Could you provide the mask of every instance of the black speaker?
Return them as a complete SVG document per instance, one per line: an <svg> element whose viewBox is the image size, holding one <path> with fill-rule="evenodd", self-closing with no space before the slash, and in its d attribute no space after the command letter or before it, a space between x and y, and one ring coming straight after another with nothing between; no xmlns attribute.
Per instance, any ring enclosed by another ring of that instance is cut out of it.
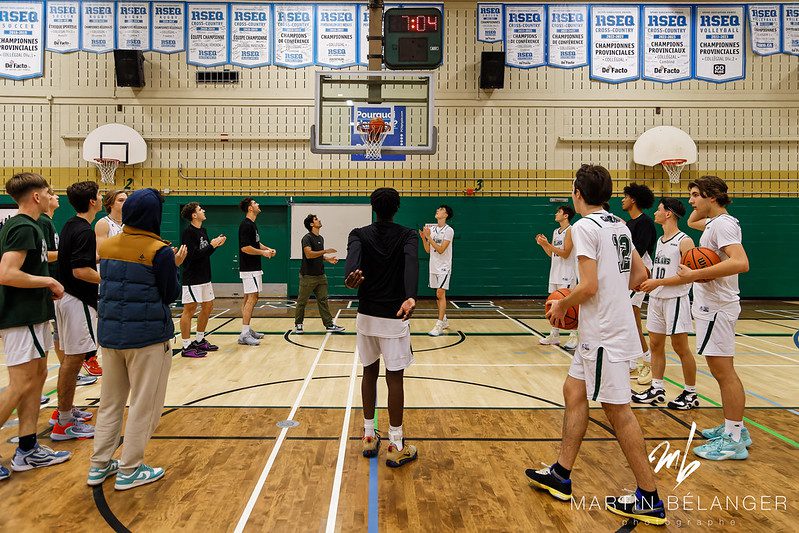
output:
<svg viewBox="0 0 799 533"><path fill-rule="evenodd" d="M483 51L481 54L480 79L480 89L497 89L504 88L504 80L505 52Z"/></svg>
<svg viewBox="0 0 799 533"><path fill-rule="evenodd" d="M144 59L143 52L138 50L126 50L119 49L114 50L116 85L120 87L144 87L145 83L143 67Z"/></svg>

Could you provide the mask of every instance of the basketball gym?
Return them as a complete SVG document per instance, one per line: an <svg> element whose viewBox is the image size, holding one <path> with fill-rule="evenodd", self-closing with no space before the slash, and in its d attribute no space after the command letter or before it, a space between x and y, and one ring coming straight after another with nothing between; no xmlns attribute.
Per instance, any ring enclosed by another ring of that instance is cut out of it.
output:
<svg viewBox="0 0 799 533"><path fill-rule="evenodd" d="M735 325L735 367L745 391L745 422L753 441L747 460L710 461L693 456L691 449L706 442L700 431L724 419L720 389L703 355L696 355L698 407L684 411L632 403L667 517L661 531L796 531L799 433L799 289L794 281L799 229L793 216L799 205L799 7L798 3L482 3L446 0L438 3L252 2L18 1L0 5L0 86L3 180L23 171L41 174L62 200L53 220L57 229L74 213L64 192L74 181L97 180L103 190L156 188L164 196L161 237L178 245L187 223L179 214L184 205L196 201L206 210L208 235L229 238L211 257L215 298L205 337L220 348L199 359L180 357L180 298L172 306L175 340L164 409L144 458L167 471L162 480L128 491L114 490L113 482L87 487L92 439L51 443L48 421L56 402L59 361L50 350L37 436L41 443L73 454L64 464L18 473L0 482L0 531L142 531L655 531L655 526L606 512L605 497L637 486L601 404L590 401L589 424L572 473L574 499L563 503L532 487L525 473L557 458L564 418L563 385L575 354L562 346L540 344L552 327L545 312L551 258L536 244L536 234L551 235L557 208L572 203L575 173L584 164L605 166L614 181L609 211L624 220L623 188L633 182L647 185L657 198L677 198L690 210L688 184L704 175L718 176L729 186L729 212L740 221L750 270L740 275L741 312ZM427 285L429 255L419 246L418 300L410 325L414 361L404 374L404 438L418 449L418 459L395 469L384 464L388 438L387 389L381 366L375 422L385 440L376 457L362 456L361 362L356 349L357 291L344 286L348 233L373 221L369 195L379 187L394 187L402 198L394 222L418 230L435 223L436 208L446 203L454 212L453 264L443 335L429 336L438 318L435 290ZM326 265L331 312L344 333L327 332L311 299L300 336L294 329L305 217L311 213L322 221L321 234L341 261ZM242 293L237 236L245 196L258 200L260 241L278 252L263 263L263 282L250 327L264 334L259 347L239 344ZM666 342L665 394L670 400L684 389L680 359ZM18 448L18 421L14 413L0 430L0 455L5 466ZM76 390L74 405L97 415L102 378ZM12 197L0 193L0 222L17 213ZM700 233L681 221L678 226L699 246ZM8 371L2 368L0 387L9 386ZM632 379L632 393L647 389Z"/></svg>

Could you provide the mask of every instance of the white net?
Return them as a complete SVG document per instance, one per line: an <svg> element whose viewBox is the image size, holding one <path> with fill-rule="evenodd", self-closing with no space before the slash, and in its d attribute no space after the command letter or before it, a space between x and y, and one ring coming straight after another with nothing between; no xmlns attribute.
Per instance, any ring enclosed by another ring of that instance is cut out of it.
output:
<svg viewBox="0 0 799 533"><path fill-rule="evenodd" d="M665 160L660 163L668 175L670 183L679 183L681 173L685 166L688 160L682 159L672 159L670 160Z"/></svg>
<svg viewBox="0 0 799 533"><path fill-rule="evenodd" d="M115 159L96 158L95 163L100 173L101 181L106 184L113 184L115 181L114 177L120 161Z"/></svg>
<svg viewBox="0 0 799 533"><path fill-rule="evenodd" d="M393 123L379 122L381 123L362 122L357 128L362 140L362 143L365 148L365 158L369 160L376 160L381 158L381 148L386 137L393 127Z"/></svg>

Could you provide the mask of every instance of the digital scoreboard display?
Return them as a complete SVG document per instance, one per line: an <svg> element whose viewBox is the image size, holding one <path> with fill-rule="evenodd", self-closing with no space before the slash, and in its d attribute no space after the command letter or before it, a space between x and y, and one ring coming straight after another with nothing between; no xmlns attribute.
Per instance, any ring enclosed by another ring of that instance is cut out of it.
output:
<svg viewBox="0 0 799 533"><path fill-rule="evenodd" d="M440 31L441 19L440 12L433 15L412 15L408 14L398 15L390 15L386 17L387 21L387 25L390 32L411 33L434 33Z"/></svg>
<svg viewBox="0 0 799 533"><path fill-rule="evenodd" d="M408 69L435 69L441 65L443 58L443 15L441 11L435 8L394 8L386 10L384 17L384 62L388 68L397 70Z"/></svg>

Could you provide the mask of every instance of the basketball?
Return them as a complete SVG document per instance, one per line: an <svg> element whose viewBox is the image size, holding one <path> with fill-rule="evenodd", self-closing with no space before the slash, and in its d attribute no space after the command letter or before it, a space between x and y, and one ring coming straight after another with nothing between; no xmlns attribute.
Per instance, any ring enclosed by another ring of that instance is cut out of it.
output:
<svg viewBox="0 0 799 533"><path fill-rule="evenodd" d="M576 329L578 325L578 321L579 307L573 306L567 309L563 320L564 326L557 326L554 322L550 321L553 327L561 327L561 329L572 330ZM545 311L549 310L552 301L564 298L570 294L570 290L566 288L562 288L552 292L548 297L545 306Z"/></svg>
<svg viewBox="0 0 799 533"><path fill-rule="evenodd" d="M687 251L682 258L681 263L691 269L694 270L706 268L717 264L721 261L718 255L711 249L704 247L696 247Z"/></svg>

